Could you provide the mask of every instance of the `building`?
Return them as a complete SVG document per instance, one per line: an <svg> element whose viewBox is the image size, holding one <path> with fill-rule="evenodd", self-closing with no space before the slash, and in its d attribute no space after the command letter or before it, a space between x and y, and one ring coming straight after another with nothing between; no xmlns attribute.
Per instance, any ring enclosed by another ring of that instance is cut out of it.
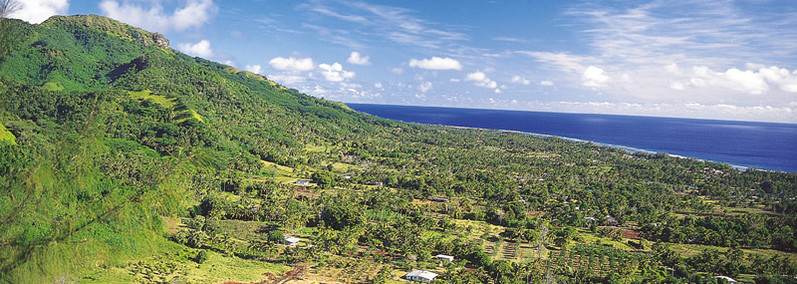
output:
<svg viewBox="0 0 797 284"><path fill-rule="evenodd" d="M618 224L617 220L612 216L611 215L607 215L605 216L609 226L617 226Z"/></svg>
<svg viewBox="0 0 797 284"><path fill-rule="evenodd" d="M453 262L454 258L453 256L441 254L439 254L435 256L435 259L440 260L446 261Z"/></svg>
<svg viewBox="0 0 797 284"><path fill-rule="evenodd" d="M305 186L310 185L310 181L308 180L297 180L296 182L296 186L297 185Z"/></svg>
<svg viewBox="0 0 797 284"><path fill-rule="evenodd" d="M285 245L288 246L293 246L298 244L301 240L301 239L294 237L287 237L283 240L285 240Z"/></svg>
<svg viewBox="0 0 797 284"><path fill-rule="evenodd" d="M737 281L729 277L725 276L715 276L715 278L724 280L728 282L729 283L737 283Z"/></svg>
<svg viewBox="0 0 797 284"><path fill-rule="evenodd" d="M438 275L438 274L429 271L421 270L413 270L404 277L408 280L417 281L421 282L428 283L434 280Z"/></svg>
<svg viewBox="0 0 797 284"><path fill-rule="evenodd" d="M446 198L442 197L434 197L430 196L429 199L430 200L436 202L447 202L450 201Z"/></svg>

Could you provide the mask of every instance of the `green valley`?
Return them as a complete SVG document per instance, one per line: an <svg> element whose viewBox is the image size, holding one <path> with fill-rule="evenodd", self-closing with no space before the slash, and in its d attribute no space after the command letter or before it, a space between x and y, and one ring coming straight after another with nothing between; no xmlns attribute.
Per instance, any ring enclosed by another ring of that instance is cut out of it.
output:
<svg viewBox="0 0 797 284"><path fill-rule="evenodd" d="M1 22L18 36L0 62L0 283L410 283L401 277L416 269L439 273L435 283L715 283L719 274L750 283L794 283L797 267L797 174L756 170L740 172L726 164L624 151L592 144L509 132L414 124L383 119L352 110L342 103L312 97L256 74L174 51L164 37L99 16L55 16L37 26L6 18ZM439 254L453 256L453 261L434 258ZM290 237L298 238L298 244L286 243Z"/></svg>

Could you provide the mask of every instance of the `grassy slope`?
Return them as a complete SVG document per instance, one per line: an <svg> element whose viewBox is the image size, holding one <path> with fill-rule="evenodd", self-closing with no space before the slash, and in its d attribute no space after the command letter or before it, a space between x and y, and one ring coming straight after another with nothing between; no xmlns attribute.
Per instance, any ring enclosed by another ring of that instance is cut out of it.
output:
<svg viewBox="0 0 797 284"><path fill-rule="evenodd" d="M10 189L0 197L0 208L3 246L0 281L16 283L41 283L62 279L75 282L76 275L113 282L124 273L109 276L95 271L121 267L138 259L146 259L154 255L164 255L174 262L194 255L164 238L160 223L160 215L180 214L193 201L184 198L188 175L204 169L203 164L191 160L162 157L136 142L107 137L115 116L123 115L114 101L125 100L123 93L107 95L90 106L89 116L76 121L69 117L18 117L20 107L5 103L3 111L15 121L13 131L26 135L25 147L4 149L13 155L28 153L35 159L30 163L22 163L2 180ZM97 90L117 89L109 83L131 73L136 67L130 63L143 54L153 54L158 59L170 59L175 53L153 45L150 38L153 34L101 17L82 16L78 17L56 17L38 26L17 23L21 35L20 48L12 52L0 65L4 88L0 89L6 102L15 101L21 90L34 93L42 92L57 97L98 96ZM123 168L126 160L140 160L138 174L145 175L145 180L132 182L115 176L107 170L109 160L96 158L109 155L121 157L117 161ZM278 266L271 268L213 255L207 265L223 264L228 267L254 265L258 267L250 273L243 272L241 280L253 281L265 271L280 272L286 268ZM128 89L131 99L152 100L167 110L177 107L175 94L168 97ZM177 123L192 119L202 122L202 116L194 109L185 107L174 115ZM217 281L236 275L233 271L212 273L196 268L196 277ZM194 69L206 69L184 55L177 60L179 65L193 65ZM15 142L14 134L2 126L0 133L1 140ZM146 38L150 46L144 47L136 37ZM27 119L39 121L38 125L26 123ZM77 91L90 93L69 95ZM180 118L180 111L188 114Z"/></svg>
<svg viewBox="0 0 797 284"><path fill-rule="evenodd" d="M0 142L5 142L13 144L16 144L16 138L1 122L0 125Z"/></svg>

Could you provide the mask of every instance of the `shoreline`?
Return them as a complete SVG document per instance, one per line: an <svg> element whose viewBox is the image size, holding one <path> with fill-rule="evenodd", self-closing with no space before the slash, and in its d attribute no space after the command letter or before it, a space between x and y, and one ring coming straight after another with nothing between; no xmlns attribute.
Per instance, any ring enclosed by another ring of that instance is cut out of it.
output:
<svg viewBox="0 0 797 284"><path fill-rule="evenodd" d="M737 165L726 162L703 159L664 152L660 152L637 148L629 146L608 143L581 139L577 138L530 132L504 129L496 129L477 127L462 126L450 125L436 124L442 126L463 129L486 130L490 130L509 133L514 133L534 136L537 137L546 138L551 137L558 138L577 143L590 143L598 146L619 149L632 154L639 152L649 154L664 153L671 157L682 159L692 159L703 162L707 162L725 164L738 171L743 172L753 169L755 170L776 172L777 171L766 169L756 168L749 166ZM435 125L433 124L426 124L429 125Z"/></svg>

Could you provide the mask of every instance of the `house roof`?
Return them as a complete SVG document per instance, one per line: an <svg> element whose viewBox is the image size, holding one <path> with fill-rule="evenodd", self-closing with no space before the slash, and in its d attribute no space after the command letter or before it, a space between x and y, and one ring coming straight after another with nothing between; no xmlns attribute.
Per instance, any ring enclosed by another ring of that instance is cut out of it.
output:
<svg viewBox="0 0 797 284"><path fill-rule="evenodd" d="M730 283L737 283L737 281L729 277L725 276L715 276L715 278L722 279L723 279L729 282Z"/></svg>
<svg viewBox="0 0 797 284"><path fill-rule="evenodd" d="M405 276L407 277L412 277L410 276L419 277L426 279L432 280L438 276L438 274L429 271L421 270L414 270L412 271Z"/></svg>
<svg viewBox="0 0 797 284"><path fill-rule="evenodd" d="M443 254L439 254L434 257L439 258L453 259L455 257L448 255Z"/></svg>
<svg viewBox="0 0 797 284"><path fill-rule="evenodd" d="M286 237L285 240L286 242L295 243L301 241L301 239L294 237Z"/></svg>

